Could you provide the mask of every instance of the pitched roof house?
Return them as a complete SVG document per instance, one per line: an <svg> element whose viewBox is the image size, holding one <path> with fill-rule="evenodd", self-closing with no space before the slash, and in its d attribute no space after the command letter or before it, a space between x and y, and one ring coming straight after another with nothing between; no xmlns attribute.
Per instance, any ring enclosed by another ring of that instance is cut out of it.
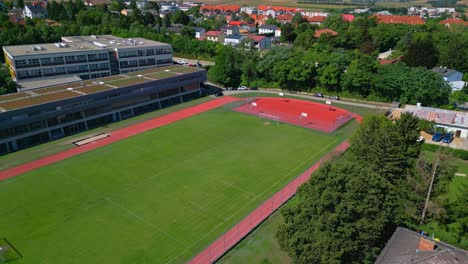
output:
<svg viewBox="0 0 468 264"><path fill-rule="evenodd" d="M419 25L424 24L424 20L421 17L417 16L408 16L388 15L375 15L376 18L378 23L389 24L400 24L415 25Z"/></svg>
<svg viewBox="0 0 468 264"><path fill-rule="evenodd" d="M274 34L276 29L277 29L279 28L275 25L263 25L259 27L259 34Z"/></svg>
<svg viewBox="0 0 468 264"><path fill-rule="evenodd" d="M30 19L39 18L46 18L47 16L47 10L39 3L35 4L26 4L23 10L23 16L25 17L29 17Z"/></svg>
<svg viewBox="0 0 468 264"><path fill-rule="evenodd" d="M327 28L325 29L316 30L314 33L314 37L317 38L321 37L324 34L330 34L332 36L336 36L339 34L335 31Z"/></svg>
<svg viewBox="0 0 468 264"><path fill-rule="evenodd" d="M212 41L224 43L224 40L226 35L221 31L208 31L207 33L206 31L204 38L202 39L205 39L209 41Z"/></svg>
<svg viewBox="0 0 468 264"><path fill-rule="evenodd" d="M463 19L459 18L448 18L438 23L446 26L455 25L453 24L458 25L468 26L468 21L464 21Z"/></svg>

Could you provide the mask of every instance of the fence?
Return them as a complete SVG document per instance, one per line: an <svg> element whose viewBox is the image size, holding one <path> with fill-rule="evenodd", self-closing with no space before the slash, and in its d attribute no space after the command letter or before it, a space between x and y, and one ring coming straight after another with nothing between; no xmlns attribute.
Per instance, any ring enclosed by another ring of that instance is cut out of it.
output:
<svg viewBox="0 0 468 264"><path fill-rule="evenodd" d="M292 181L286 186L258 207L236 225L220 237L196 256L188 263L193 264L199 264L212 263L217 260L249 233L295 194L299 186L306 182L310 177L311 174L318 169L321 164L327 161L334 155L344 152L350 144L346 141L336 147L333 151L322 158L312 166Z"/></svg>

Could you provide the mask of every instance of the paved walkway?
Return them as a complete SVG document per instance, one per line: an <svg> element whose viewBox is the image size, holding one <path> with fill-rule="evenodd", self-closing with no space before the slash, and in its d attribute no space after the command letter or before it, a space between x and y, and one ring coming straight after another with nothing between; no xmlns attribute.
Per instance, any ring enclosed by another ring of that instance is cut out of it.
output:
<svg viewBox="0 0 468 264"><path fill-rule="evenodd" d="M391 107L390 106L378 105L368 103L362 103L352 102L341 100L338 101L325 98L316 97L311 95L299 93L281 92L285 94L284 95L316 100L319 101L334 101L340 104L355 106L368 108L386 110L391 109ZM277 94L281 91L266 90L262 89L263 90L253 91L252 90L246 91L226 91L222 92L226 95L229 95L242 93L246 93L250 92L253 93L257 92L260 93ZM210 83L210 84L215 85L215 84Z"/></svg>

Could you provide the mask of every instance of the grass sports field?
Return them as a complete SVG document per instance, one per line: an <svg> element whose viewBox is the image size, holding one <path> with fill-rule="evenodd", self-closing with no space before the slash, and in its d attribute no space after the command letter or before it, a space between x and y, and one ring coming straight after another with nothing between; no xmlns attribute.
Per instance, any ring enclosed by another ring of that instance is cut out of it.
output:
<svg viewBox="0 0 468 264"><path fill-rule="evenodd" d="M327 134L285 124L273 122L221 108L182 120L27 173L4 181L0 181L0 237L4 237L24 256L13 263L183 263L192 257L301 172L337 145L347 136L347 132ZM344 127L342 131L349 131L352 123Z"/></svg>

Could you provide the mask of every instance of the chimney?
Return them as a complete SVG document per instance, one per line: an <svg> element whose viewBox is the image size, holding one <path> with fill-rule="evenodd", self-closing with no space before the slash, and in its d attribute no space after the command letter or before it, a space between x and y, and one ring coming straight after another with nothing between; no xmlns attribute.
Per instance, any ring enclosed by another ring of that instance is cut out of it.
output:
<svg viewBox="0 0 468 264"><path fill-rule="evenodd" d="M421 236L419 242L418 251L433 251L435 247L435 242L427 239Z"/></svg>

